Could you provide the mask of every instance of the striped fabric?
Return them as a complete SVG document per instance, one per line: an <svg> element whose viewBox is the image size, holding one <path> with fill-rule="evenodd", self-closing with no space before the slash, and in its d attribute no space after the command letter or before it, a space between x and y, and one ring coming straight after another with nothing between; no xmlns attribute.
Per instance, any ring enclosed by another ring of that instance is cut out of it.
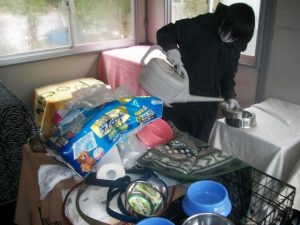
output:
<svg viewBox="0 0 300 225"><path fill-rule="evenodd" d="M16 200L17 195L22 156L21 148L23 144L27 142L27 139L38 131L31 113L22 101L17 98L0 80L0 185L0 206Z"/></svg>

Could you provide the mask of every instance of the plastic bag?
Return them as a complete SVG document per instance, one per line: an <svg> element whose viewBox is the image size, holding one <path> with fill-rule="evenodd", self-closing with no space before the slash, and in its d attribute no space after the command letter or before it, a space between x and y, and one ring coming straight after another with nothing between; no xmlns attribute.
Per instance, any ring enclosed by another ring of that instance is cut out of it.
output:
<svg viewBox="0 0 300 225"><path fill-rule="evenodd" d="M135 134L133 134L126 138L122 139L117 145L118 149L119 150L123 165L125 169L129 169L135 166L136 164L137 159L146 153L147 149L137 138Z"/></svg>

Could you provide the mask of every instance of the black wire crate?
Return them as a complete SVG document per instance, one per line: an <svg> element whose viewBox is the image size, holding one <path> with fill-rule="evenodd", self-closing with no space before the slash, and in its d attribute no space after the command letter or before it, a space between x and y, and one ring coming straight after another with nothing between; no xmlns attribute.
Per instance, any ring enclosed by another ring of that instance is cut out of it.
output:
<svg viewBox="0 0 300 225"><path fill-rule="evenodd" d="M256 225L282 225L287 223L291 219L293 202L295 195L295 189L294 187L271 176L251 167L247 167L215 178L215 180L223 184L227 189L232 205L232 211L229 217L235 224Z"/></svg>

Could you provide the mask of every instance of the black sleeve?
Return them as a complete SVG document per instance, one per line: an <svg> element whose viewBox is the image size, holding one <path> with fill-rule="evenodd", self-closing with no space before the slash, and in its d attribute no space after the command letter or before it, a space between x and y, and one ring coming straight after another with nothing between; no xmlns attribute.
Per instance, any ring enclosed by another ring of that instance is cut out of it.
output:
<svg viewBox="0 0 300 225"><path fill-rule="evenodd" d="M238 65L240 54L240 52L238 51L234 51L231 56L231 60L229 62L225 67L224 72L221 78L220 83L220 88L222 97L224 97L226 101L227 100L231 98L235 98L236 96L235 89L234 91L235 83L235 75L238 69Z"/></svg>
<svg viewBox="0 0 300 225"><path fill-rule="evenodd" d="M190 19L185 19L179 20L174 23L170 23L159 29L156 34L157 42L158 46L159 45L166 51L170 49L179 48L184 47L180 45L184 44L182 43L187 43L190 38L193 37L195 31L195 27L197 27L197 18L194 18Z"/></svg>
<svg viewBox="0 0 300 225"><path fill-rule="evenodd" d="M157 44L161 46L163 49L167 51L167 50L177 48L177 40L176 29L175 24L171 23L167 25L158 30L156 34L157 42Z"/></svg>

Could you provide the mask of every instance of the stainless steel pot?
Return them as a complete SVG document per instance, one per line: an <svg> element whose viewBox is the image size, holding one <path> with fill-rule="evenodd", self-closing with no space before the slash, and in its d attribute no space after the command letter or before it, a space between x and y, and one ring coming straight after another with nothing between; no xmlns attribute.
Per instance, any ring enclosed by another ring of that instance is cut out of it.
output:
<svg viewBox="0 0 300 225"><path fill-rule="evenodd" d="M188 218L184 221L182 225L234 225L232 221L221 215L213 213L198 213L200 214L196 214Z"/></svg>
<svg viewBox="0 0 300 225"><path fill-rule="evenodd" d="M233 109L224 109L225 119L226 124L236 128L252 128L257 126L256 117L256 116L253 112L246 110L244 110L239 108L235 108Z"/></svg>

